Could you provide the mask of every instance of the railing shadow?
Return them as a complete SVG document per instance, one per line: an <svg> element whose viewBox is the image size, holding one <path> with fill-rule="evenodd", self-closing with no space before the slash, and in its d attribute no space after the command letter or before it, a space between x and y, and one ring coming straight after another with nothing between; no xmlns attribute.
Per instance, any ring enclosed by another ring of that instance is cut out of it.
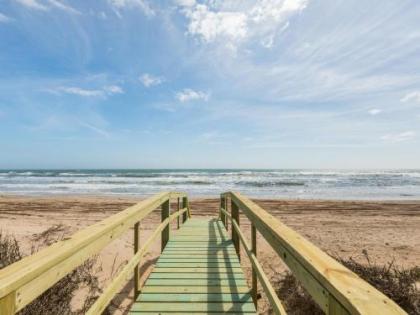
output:
<svg viewBox="0 0 420 315"><path fill-rule="evenodd" d="M121 290L119 294L116 295L110 303L107 309L108 311L110 306L117 309L123 313L120 314L124 315L129 314L132 305L136 302L136 298L134 290L134 281L130 280ZM143 274L153 265L155 265L159 257L154 258L146 260L139 268L139 275ZM123 307L122 305L128 298L132 301L129 303L128 307ZM133 293L133 297L131 300L130 297L132 291Z"/></svg>

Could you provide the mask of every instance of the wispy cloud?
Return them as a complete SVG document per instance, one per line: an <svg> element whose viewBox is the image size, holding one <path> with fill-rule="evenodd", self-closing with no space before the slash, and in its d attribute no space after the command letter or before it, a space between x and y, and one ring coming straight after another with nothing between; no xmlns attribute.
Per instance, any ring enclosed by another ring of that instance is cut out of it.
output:
<svg viewBox="0 0 420 315"><path fill-rule="evenodd" d="M110 95L115 94L123 94L124 92L124 90L119 86L115 85L111 85L109 86L105 86L103 89L103 91Z"/></svg>
<svg viewBox="0 0 420 315"><path fill-rule="evenodd" d="M68 94L75 95L83 97L103 97L110 96L116 94L120 94L124 93L123 89L120 87L116 85L112 85L108 86L104 86L103 88L99 89L87 89L78 87L70 86L69 87L63 86L52 89L48 89L47 91L55 94Z"/></svg>
<svg viewBox="0 0 420 315"><path fill-rule="evenodd" d="M374 108L372 109L371 109L367 112L371 115L374 116L379 114L383 111L381 109Z"/></svg>
<svg viewBox="0 0 420 315"><path fill-rule="evenodd" d="M148 17L152 17L156 15L156 13L147 0L109 0L109 2L115 9L119 10L125 8L138 8ZM117 12L119 14L120 14L118 10Z"/></svg>
<svg viewBox="0 0 420 315"><path fill-rule="evenodd" d="M37 10L41 10L45 11L48 10L48 7L43 4L39 3L37 0L15 0L19 3L24 6L28 8Z"/></svg>
<svg viewBox="0 0 420 315"><path fill-rule="evenodd" d="M57 0L46 0L46 2L41 2L37 0L16 0L17 2L26 7L30 9L45 11L49 10L52 8L54 8L62 10L72 14L80 14L82 13L69 5Z"/></svg>
<svg viewBox="0 0 420 315"><path fill-rule="evenodd" d="M394 134L388 134L381 137L381 139L387 142L394 143L406 141L413 139L415 136L416 135L414 131L405 131L407 132L403 132Z"/></svg>
<svg viewBox="0 0 420 315"><path fill-rule="evenodd" d="M178 92L177 92L175 96L177 100L183 103L186 102L198 100L208 101L210 97L210 93L207 93L202 91L198 91L191 89L187 88L183 90Z"/></svg>
<svg viewBox="0 0 420 315"><path fill-rule="evenodd" d="M0 12L0 23L6 23L11 21L13 20L9 17Z"/></svg>
<svg viewBox="0 0 420 315"><path fill-rule="evenodd" d="M139 79L144 86L148 88L154 86L162 84L162 83L166 80L162 77L155 76L147 73L143 73L139 78Z"/></svg>
<svg viewBox="0 0 420 315"><path fill-rule="evenodd" d="M103 129L88 123L81 121L79 121L80 126L84 127L92 131L97 134L102 136L106 138L110 138L110 134L105 130Z"/></svg>
<svg viewBox="0 0 420 315"><path fill-rule="evenodd" d="M416 102L420 103L420 91L416 91L406 94L402 99L401 97L401 102Z"/></svg>
<svg viewBox="0 0 420 315"><path fill-rule="evenodd" d="M81 12L68 5L56 0L48 0L49 3L54 7L65 11L69 13L76 14L82 14Z"/></svg>

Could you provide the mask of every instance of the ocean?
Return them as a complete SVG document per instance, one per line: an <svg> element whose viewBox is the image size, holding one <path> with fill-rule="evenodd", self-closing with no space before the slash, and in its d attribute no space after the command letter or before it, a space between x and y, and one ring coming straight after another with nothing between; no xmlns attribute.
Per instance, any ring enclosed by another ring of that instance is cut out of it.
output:
<svg viewBox="0 0 420 315"><path fill-rule="evenodd" d="M268 198L323 199L420 200L420 170L338 170L278 169L257 170L245 169L238 170L224 169L143 169L85 170L0 170L0 194L31 195L114 195L147 196L162 191L184 191L193 196L202 197L209 196L216 197L222 192L233 190L253 197Z"/></svg>

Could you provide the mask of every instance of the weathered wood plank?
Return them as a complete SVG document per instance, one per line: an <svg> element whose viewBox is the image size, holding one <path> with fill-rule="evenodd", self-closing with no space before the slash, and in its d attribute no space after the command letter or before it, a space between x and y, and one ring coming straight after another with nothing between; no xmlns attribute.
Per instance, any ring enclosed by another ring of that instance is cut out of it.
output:
<svg viewBox="0 0 420 315"><path fill-rule="evenodd" d="M251 294L247 293L226 294L226 293L221 294L217 293L207 293L209 294L197 293L145 293L136 301L141 302L145 301L150 302L240 302L247 303L252 301Z"/></svg>
<svg viewBox="0 0 420 315"><path fill-rule="evenodd" d="M146 302L135 302L132 307L131 312L140 312L144 311L149 312L158 312L156 313L165 312L186 312L184 313L193 312L205 312L210 313L214 312L239 313L255 313L255 308L252 302L244 303L231 303L227 302L221 303L171 303Z"/></svg>
<svg viewBox="0 0 420 315"><path fill-rule="evenodd" d="M147 293L200 293L207 294L214 293L221 294L225 293L232 294L245 293L249 293L250 289L246 286L227 287L209 286L203 285L205 286L185 286L187 287L179 286L165 286L144 286L142 289L142 294Z"/></svg>
<svg viewBox="0 0 420 315"><path fill-rule="evenodd" d="M203 279L210 279L219 280L228 279L241 280L245 280L243 274L227 273L222 274L220 273L216 274L198 273L157 273L153 272L149 277L148 279Z"/></svg>
<svg viewBox="0 0 420 315"><path fill-rule="evenodd" d="M184 272L193 273L205 273L210 274L214 273L218 274L231 273L237 273L242 274L243 272L242 268L238 267L239 268L218 268L220 267L212 268L202 268L196 267L198 268L193 268L182 266L177 267L179 268L174 268L156 267L153 271L153 273L175 273L180 272L180 273Z"/></svg>

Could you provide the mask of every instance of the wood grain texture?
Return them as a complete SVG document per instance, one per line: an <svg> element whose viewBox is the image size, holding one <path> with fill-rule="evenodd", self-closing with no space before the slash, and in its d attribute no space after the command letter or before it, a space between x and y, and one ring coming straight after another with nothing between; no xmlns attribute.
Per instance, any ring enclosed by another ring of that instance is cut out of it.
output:
<svg viewBox="0 0 420 315"><path fill-rule="evenodd" d="M189 313L212 313L256 314L255 307L233 244L226 232L223 221L215 220L203 220L191 219L175 232L157 262L155 268L148 278L136 302L133 306L130 314L138 314L151 313L158 314L179 312L184 314ZM192 237L188 235L190 231L195 234ZM185 238L181 242L179 238ZM195 239L199 236L200 240Z"/></svg>
<svg viewBox="0 0 420 315"><path fill-rule="evenodd" d="M232 201L247 217L284 262L326 314L337 315L346 314L374 315L378 314L385 315L407 314L397 304L363 280L299 234L281 222L252 201L238 193L228 192L223 196L230 197Z"/></svg>

